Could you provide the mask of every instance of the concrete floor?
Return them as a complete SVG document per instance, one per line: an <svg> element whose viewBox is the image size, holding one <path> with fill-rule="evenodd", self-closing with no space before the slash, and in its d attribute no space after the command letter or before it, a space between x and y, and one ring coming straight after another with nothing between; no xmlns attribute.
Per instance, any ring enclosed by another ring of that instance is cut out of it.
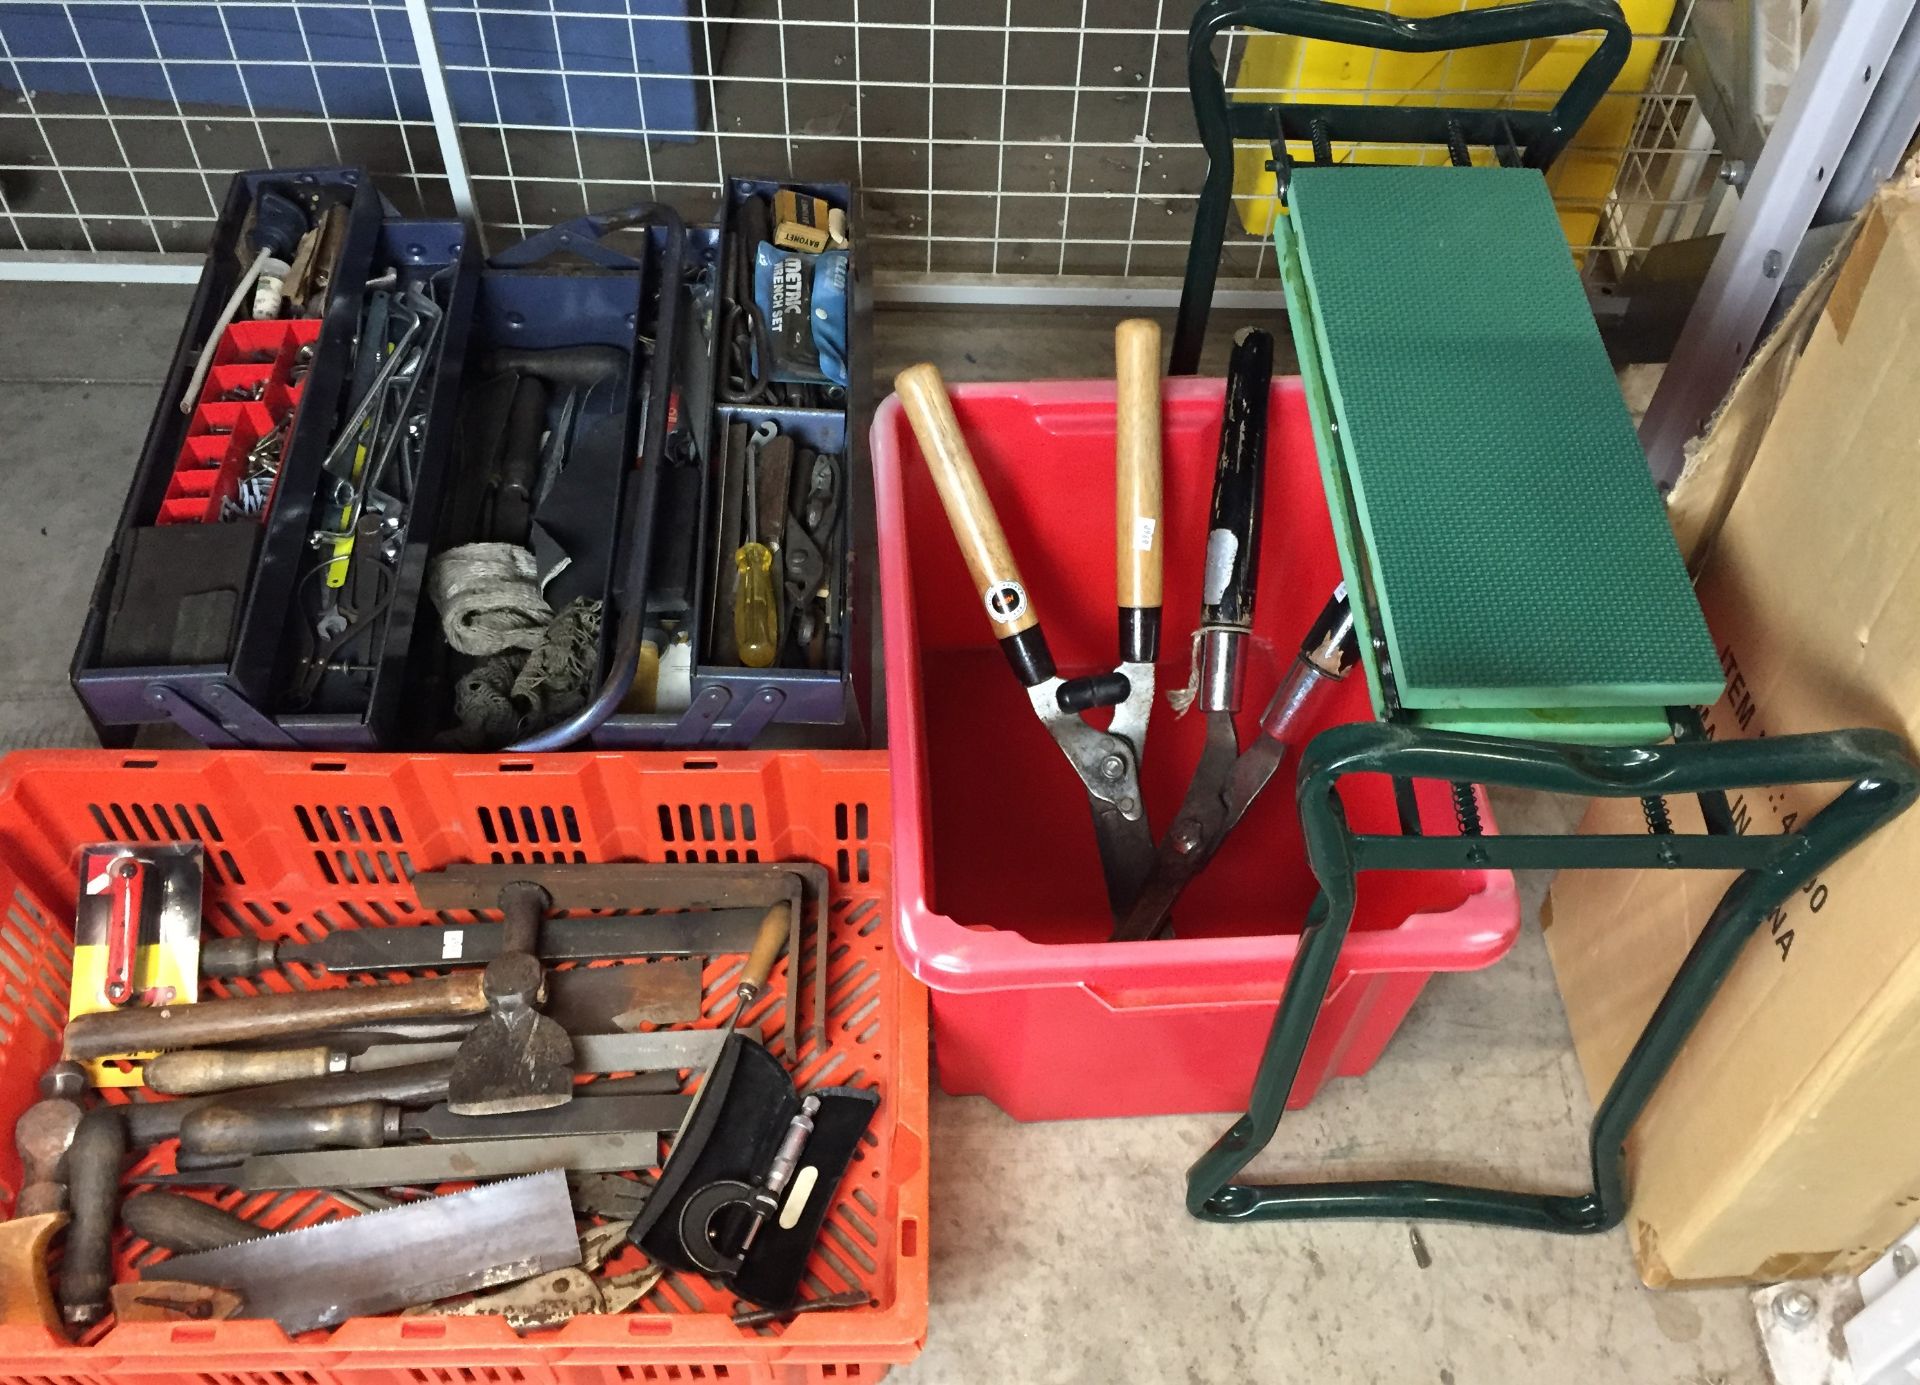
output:
<svg viewBox="0 0 1920 1385"><path fill-rule="evenodd" d="M1181 1209L1183 1170L1228 1124L1224 1116L1020 1126L980 1099L936 1098L933 1111L932 1307L925 1355L894 1377L906 1385L976 1382L1263 1381L1524 1382L1578 1378L1649 1385L1729 1385L1766 1379L1744 1290L1653 1294L1638 1285L1624 1237L1556 1238L1443 1224L1317 1224L1223 1228L1192 1222ZM0 749L91 743L66 683L67 661L188 296L183 289L0 285L0 434L7 459L8 503L0 516L0 558L18 583L16 600L0 609ZM1290 1116L1253 1175L1493 1171L1517 1184L1568 1189L1581 1181L1590 1112L1536 924L1544 879L1523 881L1528 925L1513 953L1490 972L1435 978L1372 1075L1332 1083L1310 1110ZM880 315L876 367L884 379L909 360L934 358L951 379L1007 379L1109 371L1112 317L902 312ZM1557 829L1540 804L1499 804L1504 821ZM1218 371L1225 350L1212 343L1208 368Z"/></svg>

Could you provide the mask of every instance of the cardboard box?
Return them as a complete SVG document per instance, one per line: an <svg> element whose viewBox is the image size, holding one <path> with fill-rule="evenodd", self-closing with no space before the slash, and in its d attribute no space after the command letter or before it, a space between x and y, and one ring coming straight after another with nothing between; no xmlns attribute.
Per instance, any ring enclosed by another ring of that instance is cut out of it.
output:
<svg viewBox="0 0 1920 1385"><path fill-rule="evenodd" d="M1920 1083L1920 811L1897 820L1808 887L1753 939L1629 1139L1630 1240L1649 1286L1857 1271L1920 1219L1920 1152L1911 1111ZM1868 726L1895 729L1920 744L1920 303L1920 193L1911 170L1865 210L1853 240L1800 322L1743 376L1675 499L1676 516L1693 535L1699 593L1730 678L1708 718L1718 738ZM1584 1073L1598 1101L1730 877L1692 872L1565 872L1553 886L1545 934ZM1734 800L1750 831L1778 832L1827 801L1827 790L1761 791ZM1644 831L1636 802L1599 803L1583 831ZM1693 800L1673 801L1677 828L1699 830Z"/></svg>
<svg viewBox="0 0 1920 1385"><path fill-rule="evenodd" d="M829 230L830 206L822 199L783 188L775 192L773 199L774 230L771 242L778 248L817 254L826 250L830 242Z"/></svg>

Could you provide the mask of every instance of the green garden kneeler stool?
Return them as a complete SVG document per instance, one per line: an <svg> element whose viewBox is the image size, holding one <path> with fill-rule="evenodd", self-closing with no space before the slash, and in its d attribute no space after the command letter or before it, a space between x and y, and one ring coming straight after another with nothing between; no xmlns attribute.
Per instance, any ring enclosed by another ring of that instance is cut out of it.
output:
<svg viewBox="0 0 1920 1385"><path fill-rule="evenodd" d="M1650 478L1542 176L1625 62L1631 35L1613 0L1542 0L1415 21L1316 0L1209 0L1189 31L1189 77L1210 171L1196 219L1172 361L1176 372L1195 368L1230 198L1233 139L1269 140L1282 210L1273 231L1341 565L1377 722L1328 729L1305 748L1296 787L1307 856L1319 884L1244 1115L1188 1172L1187 1208L1197 1218L1226 1221L1340 1217L1450 1219L1575 1233L1608 1230L1626 1213L1622 1143L1743 946L1776 907L1920 795L1920 770L1898 737L1870 729L1720 743L1704 739L1695 709L1720 695L1723 672ZM1359 871L1486 868L1739 870L1601 1104L1590 1133L1591 1190L1552 1194L1411 1180L1250 1185L1234 1179L1275 1133L1351 923ZM1595 49L1551 110L1229 103L1210 48L1216 33L1232 26L1400 52L1427 52L1598 33ZM1646 836L1481 836L1475 785L1642 800ZM1827 806L1789 834L1746 836L1736 831L1727 792L1783 784L1844 784ZM1341 777L1385 773L1401 791L1400 835L1349 832L1336 791ZM1419 778L1453 784L1459 835L1423 835L1410 786ZM1434 165L1335 163L1334 144L1425 146L1447 155ZM1665 798L1697 794L1707 833L1674 834Z"/></svg>

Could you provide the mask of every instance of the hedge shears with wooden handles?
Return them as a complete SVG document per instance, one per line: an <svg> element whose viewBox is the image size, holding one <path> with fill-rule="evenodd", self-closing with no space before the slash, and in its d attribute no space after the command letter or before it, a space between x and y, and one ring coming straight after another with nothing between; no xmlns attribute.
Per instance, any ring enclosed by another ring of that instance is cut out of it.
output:
<svg viewBox="0 0 1920 1385"><path fill-rule="evenodd" d="M896 376L895 385L990 623L1037 716L1060 748L1088 794L1111 913L1117 922L1126 917L1153 864L1154 844L1140 787L1140 767L1154 695L1161 617L1162 502L1159 327L1151 321L1130 320L1116 328L1117 386L1116 457L1116 534L1119 659L1112 671L1067 680L1059 676L1035 610L959 425L941 375L931 364L915 365ZM1109 728L1102 731L1083 720L1082 713L1104 705L1114 708Z"/></svg>

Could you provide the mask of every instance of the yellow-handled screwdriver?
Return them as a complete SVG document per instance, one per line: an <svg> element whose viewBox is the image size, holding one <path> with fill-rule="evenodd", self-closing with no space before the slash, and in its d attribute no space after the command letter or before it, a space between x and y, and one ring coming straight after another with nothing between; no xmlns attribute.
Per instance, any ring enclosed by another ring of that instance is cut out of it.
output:
<svg viewBox="0 0 1920 1385"><path fill-rule="evenodd" d="M779 613L771 550L758 541L758 465L763 444L777 434L777 426L770 421L761 424L748 439L745 451L743 486L743 543L734 554L737 571L734 611L735 638L741 663L746 667L761 668L774 664L779 640Z"/></svg>

